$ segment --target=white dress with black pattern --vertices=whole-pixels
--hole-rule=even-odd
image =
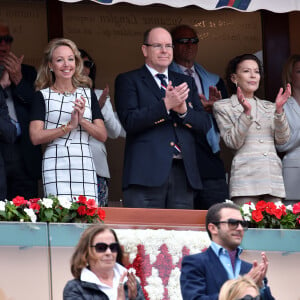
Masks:
[[[65,135],[56,139],[48,144],[43,159],[43,178],[44,192],[46,196],[53,195],[67,196],[71,200],[75,196],[83,195],[89,198],[96,199],[97,193],[97,181],[95,169],[92,156],[89,145],[89,135],[80,125],[78,127]],[[50,129],[57,128],[62,125],[66,124],[70,121],[75,99],[83,95],[86,100],[84,116],[83,117],[91,122],[92,121],[91,100],[91,96],[90,89],[77,88],[76,92],[67,96],[47,88],[40,91],[45,99],[45,107],[46,111],[44,129]]]

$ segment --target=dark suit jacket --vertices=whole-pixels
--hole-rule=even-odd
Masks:
[[[1,150],[2,144],[3,143],[12,143],[15,141],[16,137],[16,127],[11,123],[10,118],[8,114],[8,110],[1,85],[0,86],[0,148]],[[6,196],[6,181],[4,160],[3,159],[2,152],[0,151],[0,200],[4,200]]]
[[[227,272],[210,246],[205,252],[199,253],[194,255],[186,256],[182,259],[182,264],[180,280],[181,290],[183,300],[218,300],[219,291],[224,282],[228,280]],[[263,300],[274,300],[269,288],[267,285],[267,279],[265,279],[265,287],[263,290]],[[241,266],[240,275],[248,273],[252,266],[249,262],[242,261]]]
[[[199,189],[202,187],[201,181],[197,165],[194,133],[199,132],[206,133],[210,127],[210,123],[208,118],[202,107],[197,94],[197,89],[193,80],[188,76],[169,71],[169,77],[174,87],[183,82],[187,82],[190,89],[187,105],[188,109],[187,114],[183,119],[179,118],[177,113],[171,111],[169,115],[162,100],[160,89],[146,66],[141,67],[143,68],[119,75],[116,79],[115,86],[115,99],[116,109],[120,120],[127,134],[125,151],[123,177],[123,188],[127,187],[131,184],[135,184],[145,186],[160,186],[166,181],[171,169],[173,154],[173,148],[172,144],[176,139],[175,132],[178,139],[178,143],[181,149],[185,168],[188,180],[192,188]]]
[[[22,73],[23,77],[21,81],[17,86],[13,84],[11,86],[12,95],[16,112],[17,117],[20,124],[22,133],[18,142],[19,143],[25,165],[26,171],[29,177],[33,179],[37,179],[41,178],[41,165],[42,157],[41,146],[34,146],[31,142],[29,135],[30,111],[30,106],[33,100],[34,90],[34,82],[36,78],[36,72],[34,67],[27,65],[22,65]],[[9,157],[11,154],[10,145],[6,144],[2,144],[1,149],[4,157]]]

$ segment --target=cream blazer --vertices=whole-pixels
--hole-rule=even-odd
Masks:
[[[276,116],[274,103],[256,98],[249,100],[252,107],[251,114],[251,118],[246,116],[243,112],[243,107],[239,102],[236,95],[232,95],[230,99],[225,99],[215,102],[213,108],[213,112],[219,128],[221,136],[227,146],[236,152],[232,161],[230,183],[230,197],[245,196],[255,196],[267,194],[281,198],[285,197],[285,192],[282,174],[282,166],[281,161],[276,152],[275,144],[282,144],[286,143],[290,135],[290,130],[285,113]]]

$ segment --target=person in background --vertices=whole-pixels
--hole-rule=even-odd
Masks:
[[[25,55],[18,56],[11,51],[13,39],[8,26],[0,21],[0,78],[8,75],[9,82],[3,90],[3,95],[5,99],[10,119],[9,122],[13,122],[17,130],[17,136],[13,143],[1,143],[0,151],[5,165],[5,172],[1,178],[2,183],[6,182],[6,193],[5,198],[11,200],[18,195],[28,199],[38,197],[38,181],[41,177],[41,173],[42,151],[39,145],[34,146],[31,142],[29,135],[30,109],[34,95],[34,82],[36,78],[36,71],[34,67],[22,63]]]
[[[103,90],[95,89],[96,70],[96,66],[91,56],[83,49],[79,49],[84,64],[83,73],[91,78],[93,85],[94,91],[97,97],[102,114],[104,119],[104,123],[107,131],[108,137],[114,139],[120,137],[120,136],[125,137],[126,136],[125,132],[122,127],[118,118],[113,110],[109,95],[109,88],[107,85]],[[98,202],[100,206],[108,206],[108,186],[110,175],[107,158],[107,151],[104,143],[95,139],[91,137],[90,141],[89,141],[95,165],[97,175],[98,193]]]
[[[289,57],[284,68],[282,77],[283,77],[283,85],[291,84],[291,96],[285,104],[284,109],[291,130],[291,134],[289,140],[285,144],[277,145],[277,150],[286,152],[282,160],[283,170],[283,178],[286,192],[286,196],[283,202],[287,205],[297,203],[294,201],[299,201],[300,189],[299,181],[300,173],[300,55],[296,54]]]
[[[5,98],[4,93],[5,88],[10,85],[10,81],[8,71],[4,70],[0,77],[0,150],[1,148],[3,143],[14,143],[16,136],[17,132],[16,127],[11,121],[9,116],[8,109]],[[6,186],[6,178],[4,161],[2,156],[2,152],[0,151],[0,179],[1,177],[0,184],[0,200],[5,200],[7,192],[6,191],[7,187]]]
[[[212,128],[206,135],[197,134],[196,138],[197,144],[197,157],[203,188],[195,193],[194,208],[206,210],[213,204],[224,201],[229,198],[229,194],[228,185],[226,181],[225,170],[223,162],[220,157],[220,137],[218,129],[212,114],[212,106],[215,101],[221,98],[227,98],[227,92],[223,80],[217,75],[209,72],[196,62],[199,40],[196,31],[191,27],[187,25],[180,25],[171,30],[171,33],[174,46],[174,59],[169,68],[173,71],[188,75],[194,78],[197,88],[199,96],[199,101],[201,101],[211,120]],[[222,94],[215,93],[214,86]]]
[[[259,87],[262,71],[261,65],[259,60],[255,55],[249,54],[244,54],[234,58],[229,62],[226,73],[226,78],[228,87],[232,95],[229,99],[224,99],[214,103],[213,110],[220,132],[222,138],[227,146],[235,151],[234,157],[232,163],[230,181],[230,197],[237,204],[242,205],[250,201],[256,204],[259,200],[272,201],[278,201],[285,197],[285,192],[282,174],[281,162],[276,152],[275,144],[283,145],[288,141],[290,134],[290,130],[283,107],[290,95],[290,85],[288,84],[285,91],[281,88],[278,93],[275,103],[257,98],[255,93]]]
[[[253,280],[260,290],[260,294],[264,300],[274,300],[267,282],[266,276],[269,264],[266,256],[264,252],[261,253],[261,262],[254,261],[252,265],[245,261],[241,260],[240,255],[242,251],[240,245],[244,236],[244,232],[247,228],[247,223],[242,216],[239,207],[233,203],[227,202],[213,204],[207,212],[206,219],[206,230],[212,242],[209,248],[204,252],[192,255],[185,256],[182,261],[180,283],[183,300],[218,300],[220,290],[225,281],[232,279],[237,279],[241,274]]]
[[[195,133],[200,133],[206,134],[210,127],[209,119],[203,108],[198,96],[197,89],[193,80],[188,76],[167,70],[173,59],[173,47],[171,35],[167,30],[161,27],[156,27],[146,31],[141,49],[145,59],[145,65],[139,69],[118,75],[115,82],[115,105],[121,123],[126,131],[126,139],[123,175],[123,198],[125,207],[160,208],[193,209],[194,190],[201,189],[202,185],[197,163],[195,140]]]
[[[259,290],[255,282],[248,277],[244,276],[240,276],[239,278],[226,281],[223,285],[220,291],[219,298],[218,300],[261,300],[262,298],[260,297]]]
[[[76,45],[69,39],[55,39],[50,41],[45,50],[42,63],[39,69],[36,84],[37,91],[35,95],[31,113],[30,134],[33,144],[47,144],[43,160],[43,182],[45,195],[64,196],[72,200],[81,195],[97,200],[97,178],[88,139],[92,136],[100,141],[104,142],[107,135],[99,105],[96,96],[91,88],[92,84],[90,78],[82,74],[83,63]]]
[[[123,253],[115,231],[104,225],[97,224],[89,227],[84,231],[76,247],[71,259],[71,272],[75,279],[68,281],[64,288],[63,295],[63,300],[84,300],[88,299],[101,300],[145,300],[144,295],[141,287],[139,283],[136,279],[133,273],[129,272],[122,265]]]

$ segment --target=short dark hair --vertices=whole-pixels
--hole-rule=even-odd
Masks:
[[[244,54],[237,56],[230,60],[227,66],[226,71],[226,76],[225,74],[227,86],[230,94],[236,94],[237,90],[237,89],[236,85],[232,82],[231,78],[232,74],[235,74],[240,63],[246,60],[251,60],[255,61],[258,65],[259,69],[259,72],[262,78],[263,72],[262,66],[261,62],[258,57],[252,54]]]
[[[98,225],[93,225],[87,228],[82,234],[73,254],[71,260],[71,272],[75,279],[79,279],[81,274],[82,269],[87,266],[89,259],[93,257],[91,249],[92,244],[95,236],[98,234],[107,230],[111,232],[114,236],[116,242],[119,244],[119,241],[116,234],[114,230],[109,227],[105,225],[97,224]],[[118,249],[116,260],[117,263],[122,264],[123,255],[123,251],[120,246]]]
[[[78,49],[80,53],[82,59],[87,57],[89,60],[89,61],[93,62],[93,64],[91,68],[90,69],[89,77],[91,78],[92,82],[93,86],[92,84],[93,89],[95,88],[96,72],[96,64],[94,62],[93,58],[83,49]]]
[[[240,211],[240,207],[235,204],[230,202],[224,202],[220,203],[217,203],[213,205],[208,209],[206,217],[206,230],[211,240],[212,238],[211,234],[208,228],[208,224],[212,223],[219,222],[221,217],[220,212],[223,208],[227,208],[234,209]]]
[[[174,40],[178,32],[182,30],[182,29],[186,29],[190,30],[194,33],[195,37],[197,37],[197,33],[195,29],[192,27],[188,25],[184,24],[181,24],[171,29],[170,33],[172,37],[173,41],[174,44]]]

